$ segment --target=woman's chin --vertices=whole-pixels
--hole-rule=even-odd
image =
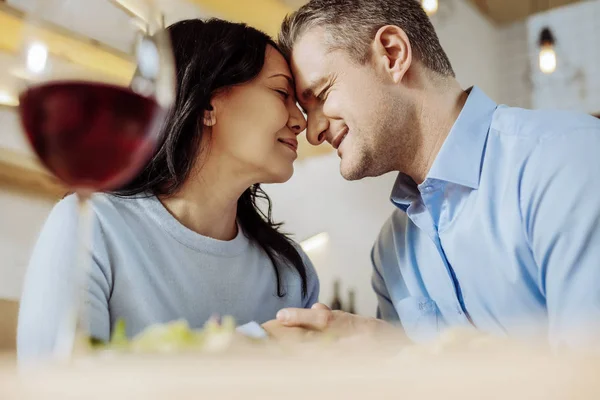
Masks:
[[[290,180],[294,172],[294,168],[292,162],[290,164],[284,167],[277,168],[277,171],[272,173],[267,177],[260,182],[262,183],[269,184],[273,184],[284,183]]]

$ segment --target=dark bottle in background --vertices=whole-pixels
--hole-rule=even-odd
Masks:
[[[348,306],[346,310],[346,312],[353,314],[356,314],[355,304],[356,300],[356,293],[354,289],[350,289],[348,292],[349,299]]]
[[[341,281],[337,280],[334,283],[334,292],[332,301],[330,307],[333,310],[343,310],[343,307],[340,295],[340,282]]]

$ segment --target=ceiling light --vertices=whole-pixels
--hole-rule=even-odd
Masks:
[[[438,0],[422,0],[421,2],[423,8],[428,15],[432,15],[436,13],[438,10],[439,5]]]
[[[5,90],[0,90],[0,105],[14,107],[19,105],[19,102],[16,96],[12,95],[12,94]]]
[[[47,63],[48,59],[48,47],[42,43],[36,42],[29,45],[27,49],[26,56],[26,66],[28,71],[35,74],[41,74],[46,68]]]
[[[556,42],[553,34],[549,28],[545,27],[542,31],[540,35],[539,44],[540,51],[539,52],[539,67],[542,72],[546,74],[551,74],[556,71],[557,63],[557,58],[555,50],[555,44]]]

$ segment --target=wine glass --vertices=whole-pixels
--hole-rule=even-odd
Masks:
[[[5,90],[18,94],[18,111],[26,137],[43,165],[77,196],[79,224],[76,264],[77,276],[72,309],[60,324],[54,355],[60,359],[70,358],[80,338],[87,338],[89,331],[86,309],[86,289],[89,275],[92,226],[89,199],[94,192],[111,191],[124,184],[140,170],[152,154],[162,122],[175,97],[174,63],[167,32],[164,28],[164,17],[153,0],[129,0],[130,8],[121,1],[97,0],[76,1],[60,0],[16,0],[0,7],[0,12],[12,16],[18,29],[15,33],[13,54],[8,69],[0,81]]]

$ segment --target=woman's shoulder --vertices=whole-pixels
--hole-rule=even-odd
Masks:
[[[111,194],[102,193],[92,195],[87,206],[94,232],[95,242],[100,238],[107,239],[107,236],[120,236],[142,222],[148,220],[148,214],[145,209],[145,202],[151,202],[150,196],[119,197]],[[76,232],[79,228],[79,219],[82,214],[77,194],[71,194],[66,196],[55,205],[49,215],[46,222],[46,229],[58,234]]]
[[[94,216],[107,217],[114,217],[131,206],[125,202],[120,201],[114,196],[108,194],[100,193],[92,195],[86,207],[90,207]],[[77,222],[81,211],[79,199],[76,194],[69,194],[55,204],[50,213],[48,219],[50,221],[59,221],[63,224],[69,224]]]

